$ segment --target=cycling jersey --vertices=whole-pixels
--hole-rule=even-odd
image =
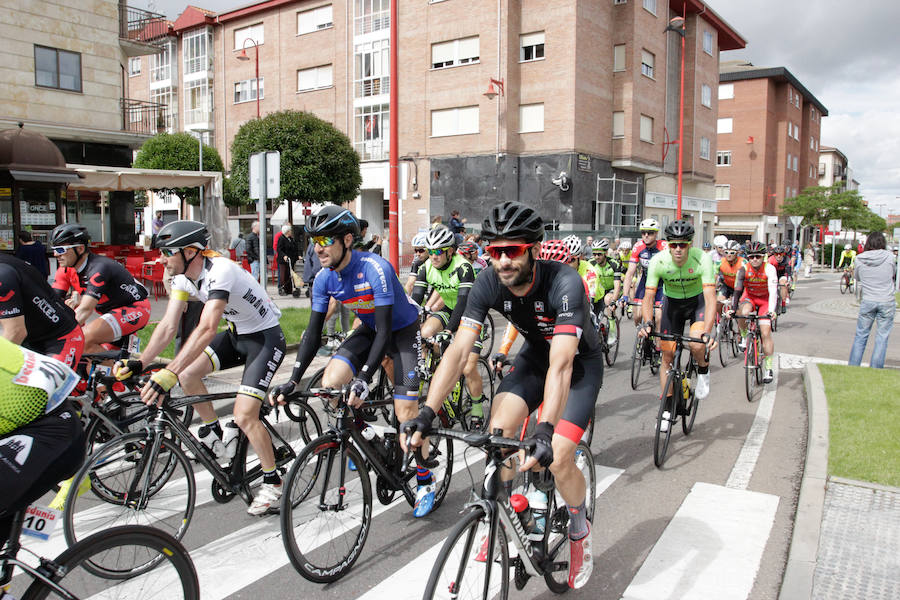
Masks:
[[[255,333],[278,326],[281,312],[250,273],[229,259],[214,253],[203,256],[204,264],[196,283],[183,274],[174,276],[171,287],[171,297],[176,300],[186,301],[191,299],[205,303],[209,300],[222,299],[226,301],[223,318],[233,326],[237,334]]]
[[[719,264],[718,271],[718,279],[721,284],[733,290],[735,285],[735,278],[737,273],[744,264],[744,259],[741,257],[737,257],[733,263],[725,259]]]
[[[477,256],[472,264],[476,277],[483,269],[487,268],[488,264],[482,256]]]
[[[778,277],[786,276],[790,276],[791,272],[791,265],[790,258],[786,255],[779,261],[776,256],[773,256],[768,259],[768,263],[772,265],[776,270]]]
[[[759,269],[754,269],[752,265],[747,263],[738,271],[735,281],[735,292],[732,302],[732,309],[736,310],[741,301],[751,300],[763,314],[769,312],[769,307],[776,307],[776,294],[778,278],[775,267],[769,263],[763,262]],[[760,301],[764,301],[766,305],[762,305]]]
[[[443,269],[437,268],[429,259],[420,267],[413,290],[412,299],[418,304],[424,299],[425,293],[429,287],[437,291],[443,300],[445,307],[451,310],[457,305],[458,297],[468,295],[475,278],[473,266],[459,254],[454,254],[448,264]]]
[[[840,260],[838,264],[838,268],[842,267],[845,260],[847,260],[847,266],[851,268],[855,265],[855,259],[857,255],[856,251],[851,250],[849,251],[843,251],[840,256]]]
[[[78,276],[77,271],[71,267],[59,267],[56,272],[52,286],[53,289],[60,293],[61,297],[65,297],[66,293],[71,289],[79,293],[83,292]]]
[[[374,313],[377,306],[392,306],[392,332],[403,328],[418,319],[419,310],[406,293],[399,281],[390,263],[378,255],[354,250],[348,264],[340,271],[323,268],[317,275],[313,284],[311,308],[315,311],[323,313],[327,312],[329,298],[334,297],[350,309],[371,329],[376,329]]]
[[[672,298],[681,299],[688,298],[702,294],[705,287],[714,287],[715,279],[712,261],[708,254],[697,248],[691,247],[686,262],[680,267],[676,265],[669,250],[657,254],[650,262],[649,271],[646,284],[646,288],[657,288],[661,279],[664,283],[664,295]]]
[[[611,292],[614,288],[614,282],[617,280],[621,280],[622,274],[619,269],[611,260],[607,259],[605,263],[602,266],[592,260],[592,263],[599,276],[599,283],[602,287],[605,293]]]
[[[140,283],[118,262],[108,257],[89,254],[80,268],[77,268],[79,283],[84,295],[97,299],[96,312],[103,314],[115,308],[127,306],[148,298],[148,293],[145,287]]]
[[[605,294],[603,287],[599,284],[599,274],[595,267],[588,261],[583,260],[579,260],[577,271],[584,281],[586,286],[588,298],[594,301],[598,301],[602,299]]]
[[[657,254],[667,248],[665,241],[658,239],[655,243],[648,247],[643,241],[639,241],[634,247],[631,254],[629,262],[633,264],[640,264],[643,270],[641,277],[641,283],[645,282],[647,277],[648,269],[651,259]]]

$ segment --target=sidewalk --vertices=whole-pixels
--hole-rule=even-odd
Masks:
[[[900,592],[900,489],[863,482],[827,477],[829,425],[827,400],[821,375],[816,364],[807,364],[804,373],[808,405],[809,427],[806,463],[802,480],[790,552],[779,598],[783,600],[831,598],[842,599],[896,598]]]

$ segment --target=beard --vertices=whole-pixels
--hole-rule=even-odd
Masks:
[[[529,251],[527,264],[523,267],[517,269],[513,268],[504,271],[498,269],[497,272],[501,283],[507,287],[516,287],[521,286],[529,282],[532,279],[535,262]]]

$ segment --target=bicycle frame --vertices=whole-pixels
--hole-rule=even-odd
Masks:
[[[49,578],[61,567],[55,561],[42,557],[38,557],[40,561],[40,567],[34,567],[18,559],[17,556],[22,547],[20,539],[24,522],[25,510],[20,510],[13,515],[9,536],[6,548],[0,555],[0,592],[12,579],[15,568],[19,568],[34,579],[39,580],[63,598],[77,600],[73,595]],[[54,573],[46,573],[50,570]]]

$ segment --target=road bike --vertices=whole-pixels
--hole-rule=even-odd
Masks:
[[[681,416],[682,430],[685,435],[689,435],[693,428],[697,413],[699,402],[695,394],[698,366],[691,352],[688,352],[688,361],[686,367],[681,367],[681,358],[685,343],[706,343],[703,339],[675,334],[652,333],[652,337],[667,341],[674,341],[676,345],[672,365],[667,374],[666,383],[660,395],[653,447],[655,466],[661,468],[664,463],[672,431]]]
[[[543,577],[548,588],[556,594],[568,591],[569,515],[568,510],[555,488],[554,479],[548,470],[526,473],[525,491],[531,485],[547,494],[548,503],[542,512],[528,508],[517,514],[503,494],[501,474],[512,450],[532,450],[532,443],[503,437],[499,429],[492,434],[441,429],[431,432],[430,437],[459,440],[488,455],[481,487],[473,490],[473,498],[465,507],[459,520],[449,534],[439,553],[429,577],[423,598],[486,599],[504,599],[508,597],[511,567],[513,580],[517,589],[522,590],[531,577]],[[593,522],[596,479],[594,460],[587,443],[579,442],[575,454],[576,465],[585,477],[587,520]],[[543,532],[537,526],[539,518],[543,521]],[[427,466],[430,460],[416,457]],[[514,546],[515,556],[511,558],[510,551]]]
[[[397,439],[397,424],[395,416],[390,427],[367,425],[347,404],[348,390],[321,388],[294,392],[289,400],[319,397],[329,412],[330,427],[325,433],[308,443],[299,453],[285,480],[280,511],[283,542],[292,565],[304,578],[317,583],[332,583],[347,574],[361,554],[373,520],[371,470],[375,477],[375,493],[381,505],[391,505],[398,491],[413,507],[417,491],[416,467],[412,459],[401,451]],[[448,491],[453,470],[453,445],[449,439],[432,438],[429,445],[435,494],[433,509],[437,509]],[[357,468],[352,471],[348,463],[351,459]]]
[[[603,354],[607,366],[613,366],[618,355],[620,334],[620,318],[614,310],[612,317],[607,316],[602,310],[598,318],[599,322],[599,333],[601,340]]]
[[[748,315],[740,318],[746,319],[748,331],[746,339],[746,345],[744,350],[745,390],[748,402],[752,402],[757,388],[762,385],[763,375],[763,357],[761,332],[757,322],[762,319],[771,321],[774,329],[775,320],[766,316]]]
[[[731,358],[737,358],[740,351],[739,348],[740,336],[738,332],[733,317],[727,316],[727,311],[724,305],[722,311],[716,313],[716,320],[718,347],[718,354],[720,359],[720,363],[723,368],[727,366]]]
[[[650,370],[653,375],[658,374],[659,368],[661,361],[661,353],[654,343],[648,338],[642,338],[636,334],[633,350],[631,366],[631,388],[636,391],[640,375],[640,371],[643,365],[649,364]],[[656,327],[656,320],[654,314],[653,323],[654,331]]]
[[[839,284],[841,294],[845,294],[849,291],[852,292],[854,288],[855,282],[852,278],[852,270],[849,268],[844,268]]]

